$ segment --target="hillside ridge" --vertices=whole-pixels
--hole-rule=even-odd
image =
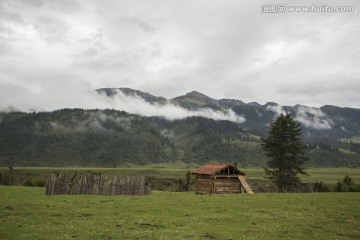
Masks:
[[[89,166],[114,167],[135,164],[139,165],[164,162],[181,162],[202,164],[211,161],[237,162],[242,167],[250,166],[259,167],[266,165],[266,157],[261,148],[260,139],[267,136],[270,125],[279,114],[287,113],[292,115],[295,121],[299,122],[302,129],[302,140],[310,157],[308,166],[323,167],[360,166],[360,109],[344,108],[328,105],[318,108],[301,105],[283,106],[270,101],[264,105],[257,103],[247,103],[234,99],[224,99],[216,100],[196,91],[172,99],[168,99],[130,88],[103,88],[96,91],[105,97],[114,98],[119,93],[136,99],[141,98],[150,104],[142,104],[142,110],[149,106],[154,109],[159,109],[166,104],[173,104],[171,110],[183,108],[189,113],[203,113],[168,120],[160,115],[153,116],[128,113],[124,111],[105,109],[86,110],[82,109],[62,109],[50,112],[0,112],[0,166]],[[226,116],[232,114],[233,118],[223,119],[215,116]],[[244,121],[230,121],[237,117]]]

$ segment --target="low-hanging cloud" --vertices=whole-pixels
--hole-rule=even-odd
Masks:
[[[297,106],[295,110],[295,115],[294,120],[300,123],[306,127],[306,128],[310,128],[320,130],[324,130],[331,129],[332,127],[333,121],[326,116],[326,114],[321,111],[321,109],[311,107],[303,106]],[[278,116],[282,114],[284,115],[290,113],[284,110],[284,108],[280,105],[268,105],[266,108],[267,111],[271,111],[275,113],[275,118]]]
[[[114,108],[118,109],[120,106],[122,110],[133,113],[145,116],[161,116],[167,119],[171,120],[194,116],[209,118],[217,120],[228,120],[233,122],[242,123],[245,121],[245,117],[237,115],[234,111],[230,110],[218,111],[208,108],[204,108],[196,110],[189,110],[176,105],[170,103],[162,104],[150,104],[140,97],[136,96],[128,96],[124,94],[118,89],[117,93],[110,98],[101,94],[100,97],[101,98]]]
[[[296,109],[296,115],[294,119],[304,125],[305,127],[314,129],[323,130],[331,129],[332,127],[333,122],[331,119],[327,118],[326,114],[321,111],[321,109],[303,106],[298,106]]]
[[[111,131],[104,126],[105,123],[110,122],[115,122],[125,130],[127,131],[131,130],[132,123],[131,121],[132,117],[125,117],[110,115],[102,111],[98,111],[94,112],[86,112],[87,119],[80,121],[74,118],[65,123],[60,123],[55,120],[50,122],[50,125],[54,131],[58,130],[64,132],[84,132],[89,130],[96,131]]]
[[[114,109],[144,116],[160,116],[169,120],[180,119],[193,116],[197,116],[219,120],[228,120],[233,122],[242,123],[246,120],[244,117],[238,115],[231,110],[218,111],[208,108],[199,109],[195,111],[186,109],[170,103],[162,104],[150,104],[140,97],[136,96],[130,96],[126,95],[119,90],[111,97],[106,96],[106,94],[99,94],[95,91],[84,91],[84,89],[78,91],[66,89],[56,89],[37,92],[24,87],[11,84],[1,84],[0,96],[2,100],[0,103],[0,111],[21,111],[25,112],[40,111],[51,111],[66,108],[99,109]]]
[[[282,114],[284,115],[288,113],[283,109],[284,108],[280,105],[268,105],[266,108],[267,111],[270,111],[275,113],[276,114],[275,117],[276,117]]]

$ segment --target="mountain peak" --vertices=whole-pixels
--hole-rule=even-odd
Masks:
[[[225,106],[229,108],[231,108],[235,106],[240,106],[246,104],[243,101],[235,99],[227,99],[223,98],[223,99],[218,100],[218,103],[221,105]]]
[[[146,101],[150,103],[162,103],[166,102],[166,99],[163,97],[158,97],[150,94],[146,92],[142,92],[142,91],[129,88],[102,88],[96,90],[99,94],[104,93],[108,96],[111,97],[115,95],[120,91],[124,94],[128,96],[135,97],[137,96],[140,97]]]
[[[251,102],[246,105],[253,106],[257,106],[258,107],[262,105],[257,102]]]
[[[188,93],[184,96],[187,97],[188,97],[204,100],[215,100],[211,98],[206,95],[201,93],[197,91],[192,91]]]
[[[196,91],[192,91],[184,95],[173,98],[171,101],[185,108],[192,109],[196,109],[200,107],[213,107],[217,109],[218,105],[217,100],[216,100]]]
[[[263,106],[267,106],[265,107],[270,106],[276,106],[274,107],[279,106],[279,104],[275,102],[268,102]]]

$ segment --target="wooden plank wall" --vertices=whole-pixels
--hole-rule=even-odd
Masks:
[[[52,174],[48,183],[46,187],[46,194],[49,195],[62,195],[60,194],[73,195],[85,194],[92,195],[147,195],[151,193],[150,184],[146,180],[145,176],[140,176],[134,177],[126,176],[124,180],[120,179],[120,177],[116,176],[111,180],[108,180],[106,176],[100,175],[94,175],[90,176],[84,175],[78,175],[74,176],[58,174]]]
[[[196,184],[196,193],[199,194],[210,194],[212,193],[213,185],[213,178],[209,177],[208,178],[204,177],[202,177],[196,176],[195,182]]]
[[[211,193],[220,194],[237,194],[241,193],[241,186],[240,180],[236,177],[219,177],[215,178],[212,176],[207,177],[201,176],[196,176],[195,182],[196,186],[196,193],[199,194],[213,194]]]
[[[215,183],[215,193],[218,194],[230,194],[241,193],[241,186],[240,182],[238,178],[216,178]]]

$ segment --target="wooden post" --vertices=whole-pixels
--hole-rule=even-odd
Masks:
[[[214,179],[213,182],[213,186],[212,193],[215,194],[216,192],[215,183],[216,185],[216,176],[214,176],[213,179]]]

